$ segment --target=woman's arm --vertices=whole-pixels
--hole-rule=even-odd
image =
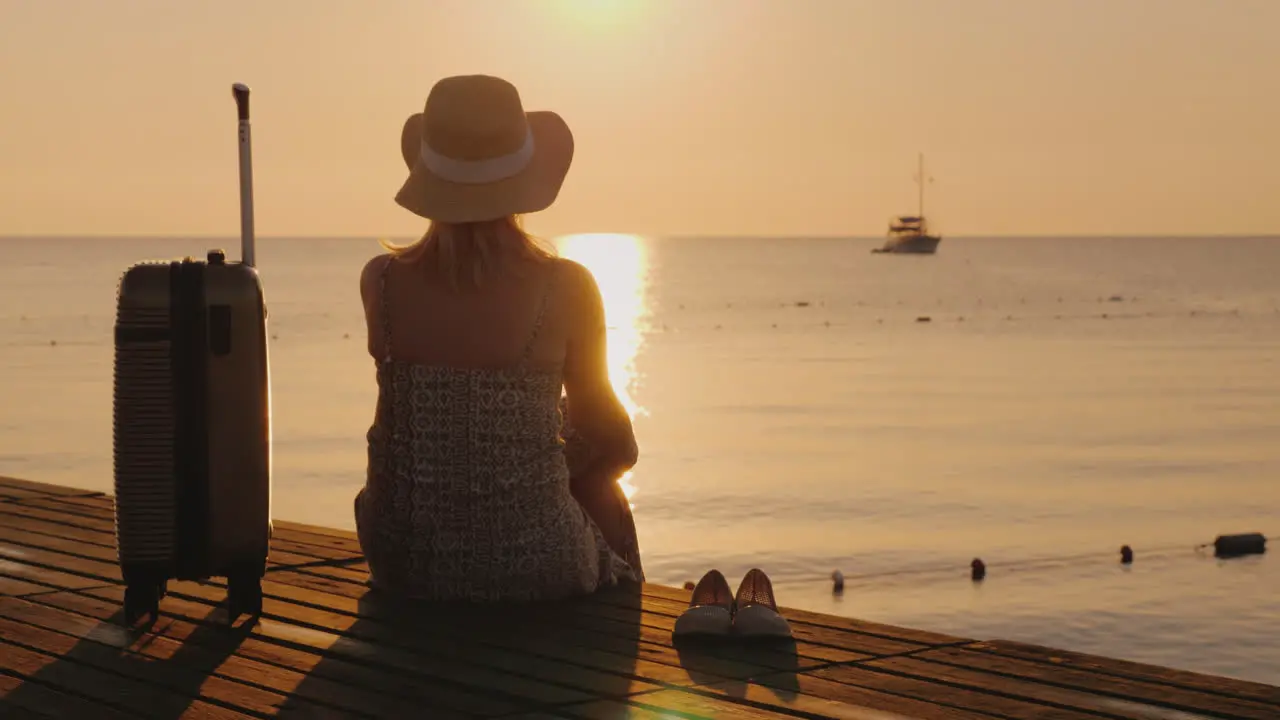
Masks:
[[[368,352],[376,359],[381,359],[383,351],[383,336],[381,286],[381,277],[387,263],[391,260],[390,256],[383,254],[370,259],[362,269],[360,279],[360,293],[366,321]]]
[[[573,428],[591,448],[594,459],[605,467],[619,474],[635,465],[638,459],[638,450],[630,418],[613,389],[608,372],[606,324],[602,298],[594,277],[581,264],[565,261],[565,286],[570,304],[570,323],[564,369],[564,384]]]

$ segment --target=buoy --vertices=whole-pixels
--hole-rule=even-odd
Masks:
[[[971,576],[974,581],[980,581],[985,578],[986,570],[985,564],[980,558],[975,558],[971,564]]]
[[[831,594],[840,594],[845,592],[845,574],[838,570],[831,570]]]
[[[1246,533],[1248,534],[1225,535],[1218,536],[1214,541],[1215,557],[1226,558],[1265,553],[1266,537],[1260,533]]]
[[[926,323],[931,322],[931,316],[919,316],[916,318],[916,322],[921,323]]]
[[[839,594],[845,591],[845,574],[838,570],[831,570],[831,590],[832,594]]]
[[[1121,555],[1121,562],[1124,564],[1131,564],[1133,561],[1133,552],[1129,545],[1123,545],[1120,551]]]
[[[802,308],[811,306],[809,301],[798,301],[795,303],[797,307],[801,307]]]

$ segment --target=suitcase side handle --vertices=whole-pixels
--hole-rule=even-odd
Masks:
[[[252,267],[256,265],[254,226],[252,167],[249,108],[249,99],[250,89],[244,83],[235,83],[232,88],[237,107],[238,129],[240,197],[241,231],[241,262],[245,265]]]

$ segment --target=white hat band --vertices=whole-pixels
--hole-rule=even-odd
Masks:
[[[425,167],[432,173],[445,181],[462,184],[480,184],[498,181],[518,174],[527,167],[534,154],[534,140],[531,127],[527,127],[524,141],[521,147],[512,153],[488,159],[472,161],[450,158],[431,149],[424,140],[421,145],[421,159]]]

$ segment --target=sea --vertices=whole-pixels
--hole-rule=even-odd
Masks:
[[[871,254],[878,238],[674,238],[594,233],[547,240],[595,273],[607,306],[611,378],[633,417],[642,458],[624,483],[633,504],[648,579],[678,586],[718,567],[734,583],[753,566],[771,575],[779,604],[976,638],[1016,640],[1280,685],[1280,562],[1275,553],[1217,560],[1210,545],[1218,535],[1257,532],[1280,539],[1280,238],[946,238],[932,257]],[[213,247],[238,257],[238,238],[0,238],[0,474],[111,492],[112,331],[116,284],[127,266],[141,260],[203,255]],[[274,439],[274,517],[353,529],[352,498],[363,482],[375,387],[358,292],[359,269],[381,247],[374,239],[266,238],[257,251],[270,314]],[[969,578],[975,557],[988,568],[982,583]],[[1119,562],[1124,544],[1134,551],[1132,565]],[[833,589],[834,570],[845,577],[843,593]]]

